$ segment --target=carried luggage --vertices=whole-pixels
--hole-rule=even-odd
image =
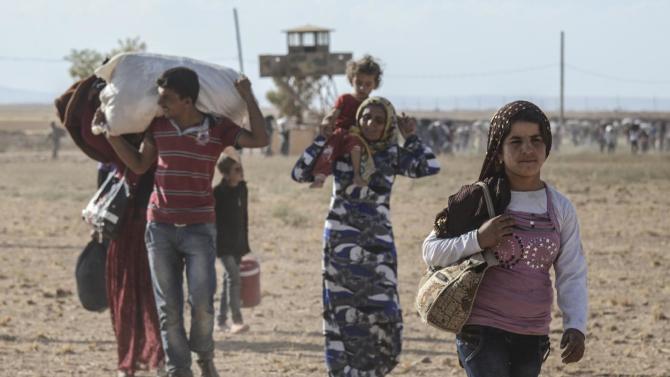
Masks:
[[[93,227],[94,231],[104,238],[115,239],[118,237],[121,227],[121,222],[131,196],[131,187],[127,181],[124,170],[124,174],[118,178],[114,172],[109,173],[106,179],[84,209],[82,211],[82,217],[84,221]]]
[[[75,275],[78,297],[82,305],[86,310],[98,312],[105,310],[108,306],[108,302],[106,292],[106,277],[105,279],[106,267],[107,243],[100,242],[97,240],[91,240],[78,257],[75,270]]]
[[[439,329],[458,334],[469,318],[479,286],[486,272],[489,268],[498,264],[496,257],[490,250],[484,250],[449,266],[443,267],[430,267],[420,281],[415,306],[423,322]],[[487,185],[482,182],[475,183],[482,189],[489,217],[495,217],[494,208]]]
[[[187,67],[198,73],[200,88],[196,106],[202,112],[225,116],[240,125],[246,115],[246,105],[235,87],[235,82],[241,75],[233,69],[189,58],[155,54],[134,52],[117,54],[94,72],[96,75],[106,81],[107,85],[100,93],[100,109],[104,112],[107,124],[95,125],[97,133],[104,131],[116,136],[123,134],[143,132],[150,124],[153,118],[162,115],[162,110],[158,104],[157,80],[166,70],[177,67]]]
[[[250,257],[245,257],[241,259],[240,270],[241,290],[240,294],[241,302],[241,307],[247,308],[256,306],[260,304],[261,300],[260,275],[260,265],[257,259]]]

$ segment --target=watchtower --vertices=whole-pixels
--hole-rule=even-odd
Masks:
[[[310,104],[305,103],[295,87],[290,84],[296,80],[308,81],[313,85],[311,89],[318,92],[321,109],[321,113],[334,102],[336,95],[335,85],[332,76],[345,74],[347,62],[352,59],[352,53],[338,52],[330,53],[330,35],[333,30],[312,25],[306,25],[282,31],[286,34],[288,54],[284,55],[259,55],[260,77],[273,77],[276,83],[288,92],[307,109],[313,113],[317,113],[312,110]]]
[[[307,25],[285,30],[288,51],[287,55],[260,55],[260,77],[282,77],[293,76],[298,77],[321,76],[328,76],[344,74],[346,69],[346,64],[352,57],[352,53],[330,53],[330,33],[334,30],[310,25]]]

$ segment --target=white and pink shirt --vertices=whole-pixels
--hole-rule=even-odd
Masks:
[[[479,289],[468,324],[486,325],[519,334],[548,335],[551,318],[551,308],[553,301],[553,289],[551,285],[550,269],[553,265],[556,275],[556,288],[558,296],[558,304],[563,314],[563,329],[574,328],[585,334],[588,308],[587,269],[579,233],[579,226],[575,210],[570,201],[548,185],[545,189],[528,192],[511,191],[511,200],[505,212],[517,220],[512,236],[507,238],[493,249],[500,264],[488,270]],[[440,239],[432,231],[423,244],[423,258],[428,265],[443,266],[452,264],[463,258],[481,251],[477,238],[477,229],[457,237]]]

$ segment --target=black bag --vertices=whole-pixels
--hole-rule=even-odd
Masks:
[[[110,173],[99,189],[94,195],[82,212],[82,216],[85,222],[91,225],[96,233],[100,234],[105,238],[112,239],[116,239],[119,234],[124,213],[126,209],[131,195],[130,188],[125,176],[126,170],[120,179],[115,174]]]
[[[98,240],[91,240],[78,257],[75,270],[75,274],[78,296],[82,305],[86,310],[99,312],[104,310],[108,307],[108,303],[106,293],[106,280],[105,276],[106,266],[106,243],[98,242]]]

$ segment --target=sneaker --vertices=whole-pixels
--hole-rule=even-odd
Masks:
[[[243,333],[249,330],[249,326],[247,324],[241,323],[233,323],[233,324],[230,328],[230,333],[234,334],[238,334]]]
[[[198,360],[197,363],[201,370],[201,377],[220,377],[220,376],[216,370],[213,360]]]

